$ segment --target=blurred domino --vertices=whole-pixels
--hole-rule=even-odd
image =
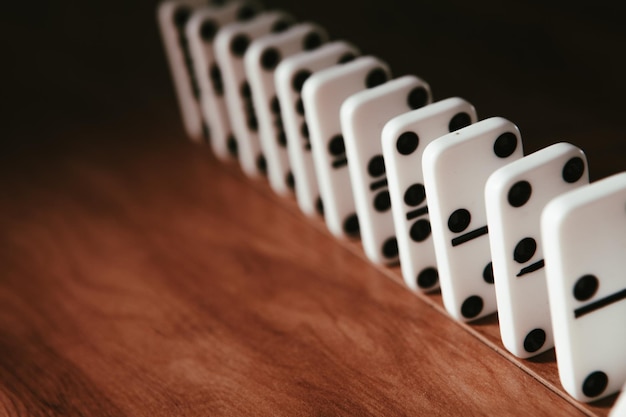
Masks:
[[[476,111],[471,104],[460,98],[450,98],[429,105],[423,108],[406,113],[391,119],[384,127],[382,133],[382,147],[386,170],[395,232],[397,240],[401,267],[404,280],[407,286],[414,290],[426,291],[438,288],[438,274],[429,218],[422,171],[422,153],[428,144],[441,136],[457,130],[477,121]]]
[[[357,237],[359,233],[359,224],[355,208],[340,120],[340,107],[346,99],[357,92],[385,83],[391,76],[388,66],[377,58],[366,56],[345,64],[322,70],[312,75],[303,85],[302,96],[309,132],[315,169],[321,196],[324,203],[324,215],[327,226],[335,237]]]
[[[199,103],[199,90],[192,63],[187,37],[184,29],[194,9],[212,3],[205,0],[168,0],[159,4],[157,11],[157,17],[161,34],[173,79],[178,102],[185,130],[189,137],[196,142],[201,142],[205,136],[206,128],[203,124]]]
[[[280,110],[280,106],[276,93],[274,78],[275,69],[282,60],[301,51],[309,51],[320,47],[327,39],[327,34],[321,27],[308,23],[304,23],[295,26],[282,33],[269,35],[255,40],[249,47],[244,58],[244,63],[247,77],[251,87],[253,103],[257,114],[261,146],[267,162],[267,169],[270,185],[275,192],[284,196],[289,190],[294,188],[295,181],[289,165],[287,150],[287,141]]]
[[[258,123],[256,114],[252,101],[252,93],[245,73],[244,62],[244,55],[253,40],[271,33],[279,33],[288,29],[293,22],[293,17],[281,12],[265,12],[248,22],[238,23],[232,23],[224,27],[217,33],[214,43],[215,56],[222,73],[225,99],[229,118],[237,146],[238,159],[244,172],[251,177],[256,177],[266,172],[266,163],[265,158],[261,151],[258,133]]]
[[[317,50],[302,52],[285,59],[278,66],[275,72],[275,78],[276,90],[280,105],[285,133],[287,138],[289,161],[296,184],[296,195],[299,206],[306,215],[313,216],[317,212],[323,215],[323,207],[312,158],[308,124],[305,119],[305,113],[301,94],[304,83],[315,72],[338,64],[342,64],[353,60],[360,52],[352,45],[342,41],[337,41],[322,46]]]
[[[556,198],[547,205],[541,217],[542,235],[555,347],[561,383],[567,392],[579,401],[594,401],[620,391],[626,380],[626,291],[626,173],[622,173],[569,192]]]
[[[215,59],[213,44],[215,36],[221,27],[235,21],[246,21],[251,19],[260,11],[260,6],[255,2],[247,0],[230,2],[222,7],[206,7],[195,10],[186,26],[185,31],[189,43],[189,47],[200,92],[200,105],[201,113],[208,130],[209,141],[214,152],[219,158],[224,159],[236,155],[236,142],[233,136],[223,96],[224,92],[221,71]]]
[[[497,169],[521,157],[523,153],[520,133],[514,124],[502,118],[489,118],[444,136],[430,143],[424,151],[422,163],[434,245],[444,306],[451,316],[462,322],[477,319],[496,312],[496,303],[491,260],[484,196],[485,183],[490,175]]]
[[[388,189],[381,143],[382,126],[392,118],[403,113],[423,107],[431,101],[430,87],[422,80],[414,76],[404,76],[377,87],[357,93],[347,99],[341,107],[340,116],[352,188],[359,220],[362,241],[366,256],[375,264],[390,264],[398,261],[398,248],[390,209],[391,203]]]

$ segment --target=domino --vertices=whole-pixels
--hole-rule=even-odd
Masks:
[[[193,13],[186,26],[185,30],[199,89],[199,97],[201,113],[206,126],[211,127],[207,135],[213,151],[219,159],[226,159],[232,156],[236,156],[237,144],[232,132],[224,100],[224,91],[221,72],[220,68],[215,59],[213,44],[215,36],[221,27],[235,21],[248,21],[258,14],[261,6],[251,1],[233,1],[222,7],[209,7],[198,9]]]
[[[626,232],[626,173],[620,173],[587,186],[581,187],[557,197],[547,205],[541,217],[541,223],[549,298],[559,376],[564,389],[577,400],[587,402],[603,398],[620,390],[626,381],[626,327],[623,322],[626,315]]]
[[[501,336],[504,346],[517,357],[526,358],[537,355],[553,347],[553,337],[549,306],[540,227],[540,216],[547,203],[556,196],[589,183],[587,162],[583,151],[569,143],[558,143],[513,162],[495,171],[488,179],[485,189],[485,201],[495,287]]]
[[[392,118],[403,113],[420,108],[431,102],[431,94],[429,85],[415,76],[404,76],[375,88],[357,93],[347,99],[341,107],[340,113],[341,125],[344,137],[348,166],[360,228],[362,243],[367,257],[375,264],[392,264],[398,261],[398,246],[395,234],[391,212],[391,202],[387,182],[384,159],[382,154],[381,135],[384,124]]]
[[[295,187],[295,181],[289,165],[287,149],[287,140],[282,119],[280,105],[277,95],[274,81],[275,69],[283,59],[302,51],[310,51],[320,47],[327,39],[327,34],[321,27],[308,23],[302,23],[282,33],[270,35],[258,39],[251,44],[244,58],[245,71],[250,84],[254,106],[257,112],[261,147],[266,158],[269,182],[273,190],[280,195],[285,195]]]
[[[393,118],[383,128],[381,141],[387,176],[391,206],[402,274],[405,284],[414,291],[429,291],[438,288],[438,273],[429,217],[422,171],[422,154],[428,144],[439,137],[467,126],[477,121],[476,111],[471,104],[460,98],[449,98]],[[385,231],[385,235],[391,235],[391,230]]]
[[[502,118],[490,118],[446,135],[430,143],[424,150],[422,162],[425,189],[428,202],[433,240],[439,273],[440,287],[445,308],[451,316],[460,321],[471,321],[496,312],[496,306],[484,195],[485,182],[496,169],[522,157],[523,151],[519,130],[514,124]]]
[[[248,80],[245,73],[244,56],[250,44],[257,38],[273,33],[281,33],[288,29],[293,23],[293,17],[281,12],[265,12],[248,22],[232,23],[222,28],[217,34],[214,41],[215,58],[222,72],[224,95],[229,119],[237,146],[238,159],[244,173],[250,177],[258,177],[266,173],[266,160],[261,151],[260,142],[258,134],[258,121],[252,99],[252,94]]]
[[[389,67],[379,59],[367,55],[344,64],[319,71],[310,76],[303,86],[302,96],[310,138],[314,165],[321,197],[324,204],[324,218],[329,231],[338,238],[359,237],[359,222],[356,213],[348,169],[348,160],[346,156],[343,136],[340,121],[340,107],[346,99],[357,92],[384,84],[391,76]]]
[[[194,142],[202,142],[206,136],[207,128],[203,123],[198,100],[200,93],[191,58],[187,37],[184,29],[194,9],[211,3],[204,0],[170,0],[160,3],[157,9],[157,18],[168,62],[172,76],[184,127],[187,134]]]
[[[297,201],[300,208],[306,215],[313,216],[317,213],[323,216],[323,204],[319,194],[319,190],[312,156],[309,129],[305,116],[305,110],[301,95],[302,89],[306,80],[315,72],[338,64],[344,64],[354,59],[360,53],[355,46],[342,41],[337,41],[324,45],[316,50],[299,53],[282,61],[275,70],[275,82],[277,95],[279,100],[283,123],[286,136],[289,161],[297,187],[295,188]]]

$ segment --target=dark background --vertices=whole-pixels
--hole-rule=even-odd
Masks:
[[[279,8],[291,12],[300,20],[314,21],[325,27],[334,39],[346,39],[360,47],[363,53],[377,55],[389,63],[395,76],[414,73],[429,82],[436,100],[459,95],[474,104],[481,119],[493,116],[507,117],[521,128],[527,153],[559,141],[568,141],[582,147],[588,154],[592,178],[597,179],[625,168],[624,102],[626,65],[623,61],[626,32],[623,24],[626,6],[607,2],[589,2],[584,6],[534,1],[411,1],[389,0],[377,2],[326,0],[295,2],[284,0],[264,0],[267,8]],[[100,129],[106,138],[107,127],[114,121],[142,125],[163,123],[164,118],[179,118],[156,23],[156,1],[70,1],[13,2],[0,14],[0,46],[3,52],[1,76],[3,81],[2,105],[3,125],[1,158],[27,157],[32,152],[62,152],[79,141],[85,145],[98,140],[88,137],[77,138],[71,132],[86,125]],[[181,126],[179,135],[170,140],[186,141]],[[106,140],[117,140],[113,133]],[[147,136],[135,140],[151,140]]]

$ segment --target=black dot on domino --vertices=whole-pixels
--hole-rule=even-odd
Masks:
[[[370,71],[366,77],[365,84],[367,88],[372,88],[380,85],[386,82],[388,78],[387,73],[381,68],[377,68]]]
[[[277,137],[278,144],[283,148],[287,146],[287,139],[286,135],[284,131],[279,131]]]
[[[409,93],[407,101],[410,109],[417,109],[423,107],[428,104],[429,96],[428,91],[422,86],[418,86],[420,87],[416,87]]]
[[[464,318],[471,319],[477,317],[483,309],[483,301],[481,297],[477,296],[469,296],[463,303],[461,307],[461,313]]]
[[[471,119],[470,115],[464,112],[462,112],[455,115],[451,120],[448,126],[449,132],[453,132],[468,126],[471,124]]]
[[[280,114],[280,103],[277,97],[275,96],[274,96],[271,101],[270,106],[271,111],[275,114],[277,115]]]
[[[315,206],[318,213],[322,216],[324,216],[324,210],[323,201],[320,196],[316,200],[316,204]]]
[[[265,175],[267,172],[267,163],[265,158],[262,154],[257,157],[257,159],[256,164],[259,171],[260,172]]]
[[[288,186],[292,191],[295,190],[295,179],[292,172],[291,171],[287,173],[286,179],[286,183]]]
[[[266,70],[273,70],[277,66],[281,59],[281,56],[279,52],[276,48],[267,48],[261,55],[260,61],[262,67]]]
[[[280,20],[273,24],[271,31],[273,33],[279,33],[284,31],[290,27],[291,23],[285,20]]]
[[[389,259],[390,259],[394,258],[398,256],[398,248],[397,241],[395,237],[392,237],[387,239],[384,243],[382,248],[382,252],[383,256]]]
[[[416,282],[418,287],[422,289],[427,289],[431,288],[437,284],[438,280],[438,272],[435,268],[427,268],[422,271],[418,274]]]
[[[344,221],[343,228],[345,232],[348,236],[355,237],[359,236],[360,228],[358,219],[357,215],[354,213],[347,217]]]
[[[494,143],[493,149],[495,154],[500,158],[506,158],[513,154],[517,147],[517,136],[511,132],[507,132],[502,134],[498,137]]]
[[[509,191],[507,198],[510,205],[514,207],[520,207],[526,204],[530,198],[532,193],[532,187],[530,183],[526,181],[519,181],[512,186]]]
[[[242,85],[240,89],[240,92],[243,97],[247,98],[251,98],[251,90],[248,82],[246,80]]]
[[[465,209],[456,209],[450,216],[448,220],[448,227],[451,232],[458,233],[463,231],[469,226],[471,219],[471,215],[469,211]]]
[[[573,294],[576,299],[580,301],[584,301],[592,298],[595,294],[599,286],[599,280],[593,275],[585,275],[578,279],[574,287]]]
[[[371,177],[375,177],[382,176],[385,172],[385,168],[384,159],[382,155],[377,155],[372,158],[368,164],[368,171]]]
[[[189,18],[190,17],[191,9],[187,7],[183,6],[181,7],[180,7],[174,12],[173,17],[174,23],[177,27],[181,28],[185,25]]]
[[[562,174],[563,179],[568,183],[574,183],[578,181],[583,175],[585,170],[585,165],[583,160],[579,157],[574,157],[567,161],[563,169]]]
[[[492,262],[489,262],[484,269],[482,274],[483,278],[484,281],[489,284],[494,284],[494,281],[493,266]]]
[[[356,57],[353,53],[349,52],[340,57],[338,61],[338,64],[344,64],[353,61]]]
[[[514,250],[514,260],[519,263],[524,263],[530,260],[536,252],[537,246],[536,241],[532,238],[528,237],[521,240],[516,246]]]
[[[319,33],[315,32],[311,32],[304,37],[303,44],[304,50],[309,51],[318,48],[322,43],[322,39]]]
[[[210,69],[210,78],[212,82],[213,88],[217,96],[223,96],[224,91],[223,88],[223,83],[220,69],[217,64],[214,63]]]
[[[343,136],[341,134],[334,136],[330,141],[328,147],[330,153],[335,156],[339,156],[344,154],[345,152],[345,146]]]
[[[397,140],[396,147],[399,153],[403,155],[408,155],[415,151],[419,144],[419,138],[416,132],[408,131],[403,133],[399,136]]]
[[[307,138],[309,138],[309,131],[308,126],[306,122],[303,122],[302,126],[301,127],[301,133],[302,137]]]
[[[417,242],[421,242],[425,240],[430,236],[431,232],[431,226],[429,220],[421,219],[416,222],[411,226],[410,231],[410,236],[413,241]]]
[[[299,70],[294,76],[292,80],[292,86],[295,92],[301,92],[301,91],[306,80],[310,77],[311,73],[310,71],[306,70]]]
[[[203,40],[207,42],[211,42],[214,38],[218,30],[218,26],[216,22],[212,20],[207,20],[202,23],[200,30],[200,33]]]
[[[586,377],[583,383],[582,390],[585,395],[591,398],[596,397],[603,393],[608,385],[608,376],[604,372],[600,371],[595,371]]]
[[[237,20],[241,21],[245,21],[249,20],[254,17],[257,13],[256,9],[250,5],[245,5],[241,7],[237,13]]]
[[[295,106],[297,113],[303,116],[304,116],[305,112],[303,101],[300,97],[296,103],[296,106]]]
[[[426,198],[424,185],[420,184],[412,184],[405,192],[404,197],[404,201],[407,205],[415,207],[421,204]]]
[[[544,330],[538,328],[533,330],[528,333],[524,340],[524,348],[527,352],[532,353],[538,351],[544,344],[546,340],[546,334]]]
[[[238,150],[238,145],[236,140],[234,136],[232,134],[228,136],[227,143],[227,147],[230,154],[234,156],[237,156]]]
[[[249,129],[253,131],[257,131],[258,129],[258,121],[256,117],[257,116],[251,115],[250,116],[247,120],[247,124]]]
[[[239,57],[243,57],[250,43],[250,39],[246,35],[240,34],[235,36],[231,42],[230,49],[233,54]]]
[[[379,212],[383,212],[388,210],[391,206],[390,196],[388,191],[382,191],[375,196],[374,203],[374,208]]]

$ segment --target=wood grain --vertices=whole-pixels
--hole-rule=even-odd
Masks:
[[[220,166],[201,148],[162,139],[159,132],[125,126],[113,134],[150,134],[152,146],[121,147],[103,142],[47,160],[32,156],[27,163],[4,168],[2,186],[6,191],[1,222],[4,271],[1,288],[0,386],[3,411],[9,415],[380,415],[481,413],[488,409],[499,415],[514,413],[522,403],[528,413],[546,416],[555,411],[576,414],[577,410],[512,363],[498,355],[450,319],[387,278],[351,250],[333,240],[327,233],[311,225],[289,206],[275,200],[265,185],[252,183],[230,168]]]
[[[16,3],[0,29],[2,46],[9,57],[6,126],[0,154],[0,394],[0,416],[309,415],[607,415],[615,397],[590,405],[574,402],[560,388],[553,351],[527,362],[515,359],[502,348],[495,315],[472,325],[457,324],[444,313],[440,295],[416,295],[402,286],[398,268],[377,268],[366,261],[358,242],[339,242],[331,237],[320,219],[304,219],[292,199],[278,199],[264,182],[245,179],[235,164],[217,163],[206,148],[189,145],[183,135],[154,21],[154,1],[140,1],[131,7],[122,2],[47,2],[33,12]],[[420,6],[395,2],[382,4],[349,2],[342,8],[328,0],[312,3],[266,2],[323,25],[335,36],[349,38],[364,50],[385,57],[397,74],[411,71],[429,80],[438,98],[459,94],[475,104],[481,116],[502,115],[520,124],[528,152],[562,139],[586,150],[594,179],[623,170],[623,128],[617,93],[624,90],[616,63],[605,73],[598,65],[624,37],[605,15],[540,6],[530,11],[513,2],[509,11],[496,11],[488,1],[471,10],[454,1]],[[582,34],[595,33],[595,45],[581,43]],[[583,62],[574,45],[598,59]],[[417,40],[410,59],[406,55],[406,39]],[[592,82],[582,82],[585,74],[604,74]],[[358,7],[360,16],[344,24]],[[427,17],[414,25],[418,12]]]

